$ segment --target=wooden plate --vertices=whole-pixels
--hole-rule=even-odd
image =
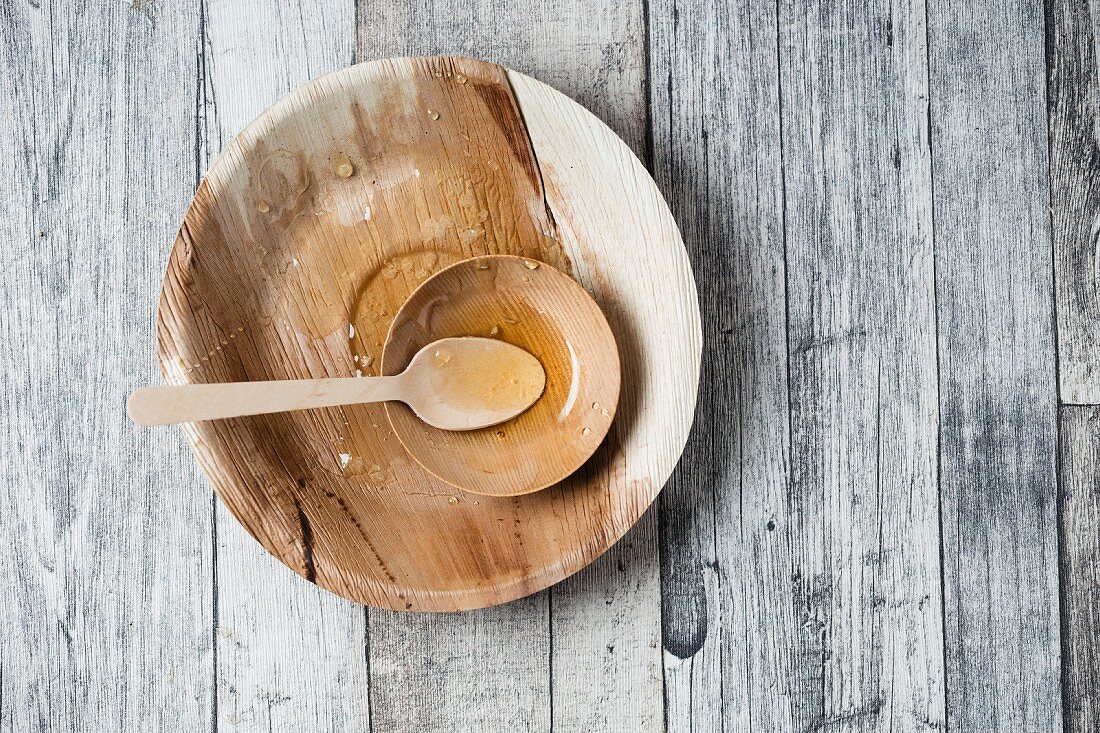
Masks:
[[[465,495],[426,472],[403,451],[378,404],[191,424],[184,428],[198,460],[229,509],[270,552],[306,578],[349,599],[392,609],[458,610],[500,603],[537,591],[580,569],[613,544],[649,506],[680,456],[692,420],[701,346],[698,304],[686,252],[667,207],[641,164],[613,133],[579,105],[537,81],[495,65],[458,58],[383,60],[351,67],[310,82],[270,108],[228,145],[198,189],[171,253],[158,312],[158,356],[169,383],[321,377],[377,373],[385,335],[400,304],[431,272],[474,255],[513,254],[546,262],[572,275],[601,304],[619,345],[623,373],[619,409],[604,444],[582,469],[550,489],[515,498]]]

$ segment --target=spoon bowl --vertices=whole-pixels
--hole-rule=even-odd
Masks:
[[[392,378],[402,380],[403,401],[425,423],[441,430],[460,431],[479,429],[499,424],[517,416],[533,404],[543,392],[545,385],[545,371],[537,359],[519,347],[489,338],[467,337],[441,339],[425,346],[417,353],[402,374]]]

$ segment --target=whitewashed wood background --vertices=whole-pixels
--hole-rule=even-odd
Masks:
[[[1100,280],[1099,3],[1094,0],[776,0],[550,0],[531,4],[486,0],[157,0],[70,2],[0,0],[0,401],[0,731],[208,730],[231,731],[1097,731],[1100,720]],[[528,73],[575,97],[610,124],[649,165],[682,226],[700,285],[707,343],[696,426],[683,462],[656,506],[620,544],[588,570],[546,592],[500,608],[449,616],[367,610],[318,590],[266,555],[215,501],[177,430],[138,430],[123,417],[124,395],[155,379],[152,317],[170,243],[199,177],[234,131],[300,82],[359,60],[439,52],[477,56]]]

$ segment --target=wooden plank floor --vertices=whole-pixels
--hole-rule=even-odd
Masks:
[[[75,4],[52,0],[0,0],[0,158],[10,163],[0,194],[0,335],[4,388],[0,394],[0,731],[129,729],[371,731],[1100,731],[1100,6],[1087,0],[902,0],[696,3],[679,0],[560,0],[531,4],[445,0],[141,0]],[[154,380],[153,311],[171,240],[199,178],[229,138],[268,105],[307,79],[364,59],[453,52],[499,62],[548,82],[600,115],[648,164],[681,225],[698,281],[706,331],[702,384],[694,431],[680,465],[654,508],[618,546],[580,574],[545,592],[502,607],[462,614],[424,615],[368,610],[310,586],[265,553],[214,499],[177,431],[133,428],[121,409],[129,389]]]

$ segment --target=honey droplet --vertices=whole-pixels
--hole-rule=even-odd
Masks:
[[[360,363],[362,365],[365,367],[370,367],[374,362],[374,357],[368,355],[361,358]]]
[[[341,178],[350,178],[356,170],[350,161],[345,160],[338,165],[335,172]]]
[[[338,455],[341,473],[346,476],[353,476],[362,475],[365,469],[365,465],[364,461],[361,457],[352,455],[347,453],[341,453]]]
[[[386,475],[386,471],[380,466],[376,464],[372,466],[367,476],[375,483],[380,485],[385,483]]]
[[[497,437],[501,438],[505,437],[505,432],[502,430],[497,430],[496,433]]]
[[[460,241],[464,244],[469,244],[473,242],[483,235],[484,229],[467,228],[460,233]]]
[[[587,436],[591,434],[592,432],[590,428],[586,427],[584,427],[582,431],[582,435]]]
[[[482,262],[478,263],[478,269],[481,270],[489,270],[490,266],[488,262]]]
[[[268,213],[270,210],[270,205],[266,201],[260,200],[255,208],[261,213]]]
[[[532,270],[539,269],[540,263],[535,261],[529,260],[525,260],[524,265],[527,269]]]
[[[600,403],[597,401],[592,403],[592,408],[597,410],[600,409]]]
[[[438,111],[429,108],[427,111],[429,118],[433,120],[437,120],[441,117]]]
[[[466,85],[468,79],[464,74],[458,73],[455,76],[455,80],[460,84]]]
[[[500,329],[499,325],[494,325],[489,332],[490,337],[496,336],[500,334]]]
[[[452,505],[457,505],[459,501],[457,497],[453,496],[452,496],[448,498],[448,503]]]

